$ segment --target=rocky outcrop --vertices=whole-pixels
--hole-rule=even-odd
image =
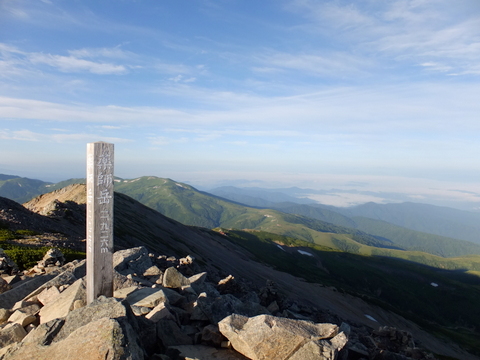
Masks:
[[[343,323],[316,323],[312,321],[318,311],[301,306],[279,295],[274,284],[269,281],[263,289],[248,288],[232,276],[213,281],[206,272],[200,272],[192,257],[176,258],[154,255],[143,246],[119,251],[114,254],[115,290],[113,298],[101,297],[89,304],[85,305],[85,261],[71,263],[60,266],[62,262],[51,264],[49,272],[29,272],[11,289],[0,295],[0,351],[0,360],[81,359],[155,360],[206,359],[252,360],[271,359],[307,360],[312,359],[434,359],[430,355],[418,349],[409,334],[392,328],[380,328],[372,332],[365,328],[360,329]]]
[[[339,332],[339,327],[334,324],[315,324],[311,322],[264,315],[249,318],[241,315],[233,314],[219,322],[220,332],[229,339],[234,349],[253,360],[265,360],[269,359],[286,360],[335,359],[338,352],[344,347],[348,340],[348,335],[343,331]]]

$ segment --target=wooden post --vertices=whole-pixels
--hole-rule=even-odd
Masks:
[[[113,296],[113,209],[114,195],[113,191],[114,179],[114,144],[102,142],[87,143],[87,270],[86,275],[87,305],[101,295],[109,297]]]

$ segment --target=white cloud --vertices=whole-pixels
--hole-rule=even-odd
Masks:
[[[456,2],[444,0],[430,1],[408,0],[399,0],[384,2],[352,2],[341,1],[329,2],[310,0],[293,0],[288,8],[303,15],[310,22],[302,27],[311,36],[330,38],[340,44],[348,46],[353,56],[372,56],[378,59],[379,55],[392,59],[396,63],[411,64],[436,62],[438,67],[429,67],[429,71],[435,70],[444,73],[446,68],[451,68],[455,74],[476,74],[480,57],[480,7],[477,0],[463,0]]]
[[[4,140],[9,140],[30,141],[41,141],[43,137],[41,134],[38,134],[33,132],[29,130],[21,130],[15,131],[4,130],[0,131],[0,138]]]
[[[163,136],[149,136],[148,139],[152,145],[164,146],[166,145],[177,144],[181,144],[188,143],[189,139],[185,137],[184,137],[177,139],[170,138]]]
[[[196,79],[197,78],[193,77],[186,78],[181,74],[174,77],[167,79],[176,83],[182,82],[183,83],[191,83],[196,81]]]
[[[127,59],[136,55],[131,52],[123,50],[120,46],[117,46],[112,48],[85,48],[73,50],[69,50],[68,53],[72,56],[78,58],[106,58],[123,59]]]
[[[49,102],[27,99],[19,99],[4,97],[0,97],[0,117],[7,119],[23,119],[46,120],[64,122],[107,123],[130,123],[135,125],[149,123],[160,123],[164,121],[168,121],[168,123],[175,123],[178,119],[189,120],[192,116],[184,112],[171,109],[166,109],[150,107],[124,107],[112,105],[104,106],[80,105],[67,105]]]
[[[32,142],[43,142],[47,143],[54,142],[59,143],[80,142],[85,143],[95,141],[102,141],[120,143],[130,142],[133,140],[122,138],[105,136],[100,134],[88,133],[72,133],[68,134],[64,133],[58,134],[47,134],[34,132],[30,130],[19,130],[15,131],[7,130],[0,130],[0,139],[7,140],[14,140]]]
[[[7,119],[39,119],[63,122],[83,122],[117,126],[123,124],[146,126],[152,125],[174,128],[182,128],[187,125],[193,130],[203,128],[208,131],[228,130],[260,132],[265,131],[274,136],[291,136],[292,132],[315,134],[349,134],[360,135],[405,134],[421,131],[436,136],[440,134],[478,131],[480,126],[476,114],[480,113],[480,103],[475,99],[479,87],[475,84],[455,84],[426,83],[422,84],[398,85],[378,87],[341,87],[294,96],[272,97],[268,98],[233,92],[214,92],[199,88],[178,87],[179,108],[105,105],[99,106],[80,104],[62,104],[35,100],[6,97],[0,97],[0,117]],[[193,106],[188,111],[180,110],[183,99],[200,103],[198,107]]]
[[[123,74],[127,72],[127,69],[122,65],[118,65],[107,63],[102,63],[81,59],[71,56],[66,56],[46,54],[34,53],[29,56],[29,60],[34,64],[42,63],[57,68],[63,72],[88,72],[101,75],[112,74]]]
[[[261,71],[271,72],[276,67],[309,73],[323,76],[340,78],[355,75],[360,75],[364,73],[364,69],[372,67],[372,62],[366,59],[362,59],[358,56],[354,57],[347,53],[338,52],[332,53],[325,52],[321,54],[312,53],[308,54],[303,53],[297,54],[275,52],[277,53],[267,54],[259,57],[259,60],[263,62],[265,66],[260,68]],[[258,67],[254,68],[258,71]]]
[[[87,60],[72,55],[66,56],[33,52],[28,52],[20,50],[16,47],[4,43],[0,43],[0,52],[1,56],[0,63],[0,67],[3,71],[12,75],[24,75],[38,70],[34,67],[39,64],[45,64],[66,73],[73,72],[88,72],[99,75],[116,74],[124,74],[129,70],[123,65],[117,65],[112,63]]]

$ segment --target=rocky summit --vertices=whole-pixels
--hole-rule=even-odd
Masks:
[[[87,306],[85,290],[85,261],[75,261],[64,264],[62,255],[58,250],[50,251],[34,269],[3,276],[0,297],[0,360],[129,359],[133,360],[154,359],[170,360],[189,359],[257,360],[362,359],[436,359],[433,355],[417,347],[410,333],[389,327],[381,327],[374,330],[348,323],[315,323],[315,309],[300,309],[298,304],[280,295],[274,282],[268,281],[262,289],[250,288],[230,275],[218,281],[201,267],[193,257],[178,258],[154,254],[142,246],[114,252],[114,297],[101,296]]]

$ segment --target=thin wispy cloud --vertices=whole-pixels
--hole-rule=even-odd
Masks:
[[[127,72],[127,69],[122,65],[117,65],[109,63],[96,62],[77,58],[73,56],[66,56],[46,54],[37,54],[39,53],[29,55],[29,60],[34,64],[45,64],[58,69],[63,72],[81,72],[83,71],[101,75],[114,74],[123,74]]]
[[[123,74],[127,72],[127,68],[122,65],[118,65],[110,63],[87,60],[73,56],[64,56],[55,54],[33,53],[22,51],[15,47],[5,44],[0,44],[0,51],[2,58],[2,64],[6,71],[15,72],[19,72],[21,67],[28,71],[31,66],[40,65],[44,64],[63,72],[87,72],[100,75],[115,74]]]
[[[102,141],[121,143],[127,143],[133,141],[129,139],[107,136],[97,133],[71,133],[49,134],[36,132],[24,129],[24,130],[13,131],[9,130],[0,130],[0,139],[5,140],[16,140],[24,142],[45,142],[43,143],[53,142],[66,144],[74,142],[78,142],[85,143],[90,142],[94,139],[98,139]],[[55,131],[60,131],[56,129]]]
[[[380,53],[397,61],[406,61],[425,63],[434,62],[440,65],[432,69],[444,72],[447,67],[459,74],[473,71],[480,57],[478,26],[480,19],[478,2],[467,0],[458,3],[466,8],[471,7],[472,12],[465,11],[458,16],[458,11],[454,11],[450,14],[444,10],[448,5],[446,1],[425,1],[403,0],[382,3],[346,2],[348,1],[328,2],[309,0],[292,1],[289,8],[304,15],[311,23],[303,29],[319,36],[329,36],[344,43],[356,42],[355,53],[376,55]]]

